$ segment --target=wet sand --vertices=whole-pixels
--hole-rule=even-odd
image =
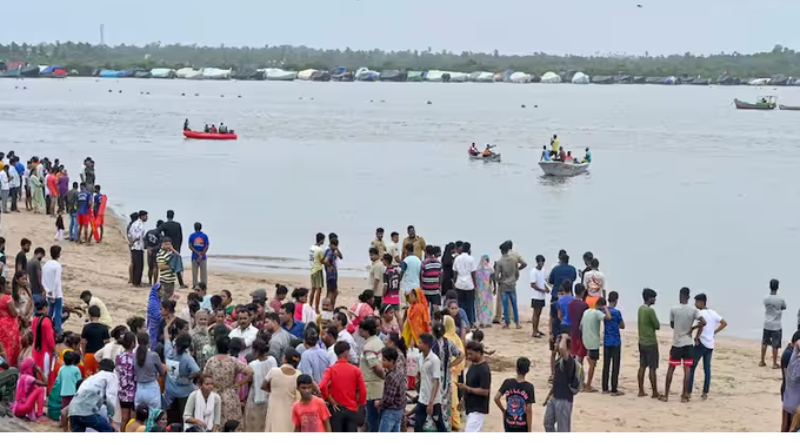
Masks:
[[[598,393],[576,395],[572,423],[575,432],[627,431],[632,432],[685,432],[778,431],[780,427],[780,371],[758,367],[759,344],[753,340],[717,339],[712,368],[713,376],[710,395],[707,401],[700,400],[703,375],[701,367],[696,374],[694,399],[688,404],[679,402],[682,371],[676,370],[670,402],[664,403],[648,398],[638,398],[636,378],[638,359],[635,323],[631,322],[623,334],[623,349],[620,388],[626,395],[616,398]],[[89,289],[105,302],[116,324],[122,324],[132,315],[145,315],[148,288],[133,289],[127,282],[129,255],[121,227],[108,227],[103,243],[86,246],[61,241],[65,303],[78,304],[80,291]],[[535,385],[537,403],[533,409],[533,431],[543,431],[543,402],[548,390],[549,354],[547,339],[530,339],[531,323],[523,323],[523,330],[501,330],[498,325],[486,331],[485,345],[497,353],[488,360],[493,371],[492,398],[504,379],[513,377],[516,359],[523,354],[532,360],[532,369],[527,379]],[[213,293],[226,288],[233,294],[234,303],[250,302],[249,293],[258,288],[266,288],[270,297],[274,296],[274,284],[280,283],[291,287],[309,285],[306,274],[246,273],[221,270],[212,258],[209,264],[209,288]],[[10,265],[18,251],[20,239],[26,237],[32,240],[34,248],[41,246],[47,250],[54,242],[54,218],[24,212],[20,214],[3,215],[1,231],[7,242],[6,252]],[[341,278],[340,283],[341,295],[337,305],[351,306],[367,281],[360,278]],[[661,359],[659,374],[659,389],[663,391],[666,363],[672,332],[667,324],[659,334]],[[492,402],[483,431],[503,431],[502,414]],[[529,321],[531,313],[527,296],[520,300],[521,318]],[[65,329],[79,330],[83,321],[73,317],[65,324]],[[55,424],[30,425],[35,431],[54,431]],[[600,389],[601,365],[595,372],[594,386]],[[636,308],[636,301],[623,301],[628,308]],[[190,270],[184,278],[191,282]]]

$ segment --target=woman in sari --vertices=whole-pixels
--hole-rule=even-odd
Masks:
[[[18,367],[18,359],[20,352],[20,331],[18,323],[18,315],[17,308],[11,295],[3,291],[0,297],[0,340],[6,352],[8,362],[11,367]],[[5,279],[0,276],[0,289],[5,289]]]
[[[47,303],[43,301],[36,302],[36,310],[37,316],[33,318],[32,322],[33,338],[33,344],[32,357],[35,363],[44,374],[44,378],[49,382],[49,375],[54,361],[55,353],[55,334],[51,319],[47,316],[48,310]]]
[[[444,316],[444,326],[445,330],[444,337],[451,343],[455,345],[460,352],[462,357],[465,357],[465,352],[464,345],[457,332],[455,320],[450,316]],[[452,418],[451,416],[452,428],[459,431],[461,427],[461,419],[458,410],[459,398],[458,391],[451,391],[452,397]],[[452,363],[451,371],[452,375],[451,382],[458,382],[461,375],[464,369],[464,360],[457,360]],[[443,399],[443,405],[447,402]]]
[[[43,213],[45,209],[45,202],[43,185],[41,179],[33,171],[29,177],[29,181],[31,193],[32,206],[35,214],[39,214]]]
[[[410,305],[406,312],[402,335],[405,342],[411,348],[416,348],[419,343],[419,338],[421,334],[430,332],[430,319],[427,300],[421,289],[417,288],[408,292],[406,296],[407,301]]]
[[[453,381],[451,369],[463,363],[465,358],[463,353],[456,345],[445,336],[445,326],[441,323],[434,323],[432,330],[435,341],[430,350],[440,358],[441,366],[441,378],[439,391],[442,396],[442,413],[443,421],[448,431],[451,429],[451,421],[453,414],[452,404],[446,402],[452,400],[452,396]]]
[[[493,269],[489,262],[489,255],[482,255],[479,265],[475,274],[476,281],[475,286],[475,306],[476,322],[481,329],[492,326],[492,316],[493,298],[491,285],[493,272]]]

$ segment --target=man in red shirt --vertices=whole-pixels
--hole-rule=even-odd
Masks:
[[[350,346],[345,342],[337,342],[334,347],[334,352],[337,357],[337,362],[326,370],[319,385],[323,398],[329,403],[331,414],[331,425],[333,432],[356,432],[358,424],[358,408],[366,406],[366,387],[362,373],[358,367],[349,363],[349,356]]]

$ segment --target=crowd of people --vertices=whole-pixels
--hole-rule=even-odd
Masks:
[[[482,431],[493,400],[507,432],[530,432],[539,421],[547,432],[571,432],[573,404],[579,394],[601,392],[618,398],[622,351],[621,330],[625,329],[617,292],[607,290],[599,259],[589,252],[583,255],[584,270],[574,268],[566,251],[558,252],[558,263],[548,270],[544,255],[537,255],[531,268],[508,240],[500,244],[498,260],[473,256],[470,242],[450,242],[442,248],[428,243],[410,225],[402,242],[396,231],[386,241],[381,227],[364,253],[370,257],[368,285],[351,307],[339,305],[339,263],[344,259],[336,233],[318,233],[309,251],[310,287],[288,288],[278,284],[270,298],[266,289],[256,289],[246,297],[223,290],[210,293],[206,263],[211,242],[198,221],[186,242],[192,258],[192,287],[183,282],[183,230],[173,211],[147,231],[148,212],[133,213],[126,232],[131,255],[129,283],[140,288],[147,258],[149,292],[140,313],[116,324],[103,301],[87,289],[80,294],[80,305],[64,304],[60,245],[34,248],[29,240],[22,238],[12,274],[4,254],[0,258],[0,399],[15,416],[37,422],[56,422],[63,431],[136,432],[319,432]],[[637,394],[668,402],[675,369],[682,369],[681,402],[691,402],[696,368],[703,360],[702,400],[709,396],[715,335],[728,326],[722,316],[708,306],[708,296],[682,288],[669,316],[673,334],[663,391],[659,391],[657,371],[661,361],[657,333],[662,327],[653,307],[659,297],[653,289],[644,289],[637,315],[639,364]],[[532,419],[535,388],[527,379],[532,361],[523,355],[516,360],[514,377],[493,383],[491,351],[484,343],[490,328],[522,330],[516,289],[520,280],[530,285],[532,315],[530,337],[550,343],[550,377],[543,420]],[[778,296],[779,282],[772,279],[766,309],[761,366],[769,346],[773,348],[773,367],[783,370],[783,432],[800,430],[800,329],[779,359],[781,315],[787,304]],[[71,315],[88,318],[79,331],[65,330],[62,323]],[[65,196],[65,210],[79,212],[83,201]],[[89,217],[94,217],[94,201],[81,186]],[[44,163],[45,178],[67,171]],[[40,163],[33,163],[23,177],[37,177]],[[549,323],[540,322],[549,299]]]

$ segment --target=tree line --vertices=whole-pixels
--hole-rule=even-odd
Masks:
[[[493,53],[433,51],[429,48],[424,51],[398,51],[337,49],[330,50],[288,45],[256,47],[211,47],[207,46],[153,43],[142,46],[123,45],[113,46],[95,45],[83,42],[57,42],[51,43],[30,44],[21,43],[0,44],[0,60],[25,62],[42,65],[61,65],[86,76],[98,68],[112,69],[205,67],[230,68],[236,69],[274,67],[290,70],[316,69],[325,70],[340,66],[353,70],[365,66],[378,71],[387,69],[420,70],[434,69],[465,72],[482,71],[497,72],[510,69],[540,75],[548,71],[582,71],[590,75],[695,76],[714,78],[726,73],[736,77],[767,77],[779,75],[800,77],[800,53],[777,44],[771,51],[751,54],[725,53],[704,56],[691,54],[660,56],[605,56],[551,55],[543,53],[528,55],[502,55],[496,49]]]

